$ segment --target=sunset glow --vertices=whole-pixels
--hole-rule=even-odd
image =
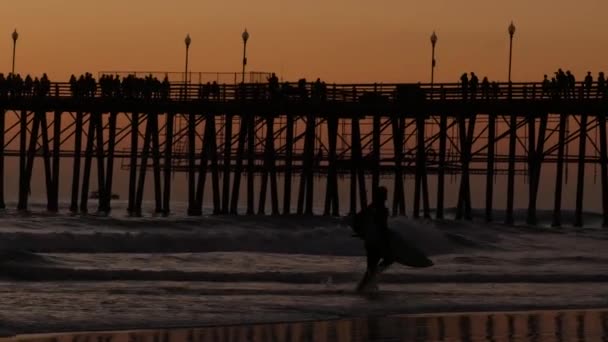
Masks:
[[[273,0],[258,2],[239,1],[220,2],[185,0],[175,2],[144,0],[90,2],[74,0],[42,1],[41,0],[4,1],[0,9],[3,15],[0,21],[1,71],[10,72],[12,52],[11,34],[16,27],[19,32],[16,68],[18,72],[37,74],[47,72],[52,79],[66,80],[71,73],[96,72],[103,70],[144,70],[183,71],[185,33],[192,35],[190,70],[195,71],[240,71],[242,47],[241,33],[246,26],[251,35],[248,45],[248,70],[275,72],[289,80],[320,77],[333,82],[413,82],[430,80],[431,49],[430,36],[434,29],[438,34],[436,82],[454,82],[464,72],[474,71],[479,75],[501,80],[507,79],[508,41],[507,25],[513,20],[517,27],[514,43],[513,81],[541,80],[544,73],[551,73],[558,67],[571,70],[580,77],[588,70],[596,72],[604,68],[608,49],[602,45],[607,33],[597,29],[604,22],[608,3],[596,0],[574,2],[549,0],[533,1],[517,0],[500,2],[472,0],[465,3],[446,0],[426,2],[383,1],[381,5],[370,1],[351,0],[292,2]]]

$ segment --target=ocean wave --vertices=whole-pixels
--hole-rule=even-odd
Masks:
[[[75,269],[51,267],[24,267],[20,265],[11,265],[5,264],[0,266],[0,278],[12,280],[44,282],[44,281],[158,281],[229,282],[233,283],[242,282],[264,282],[298,284],[341,283],[351,283],[359,280],[362,275],[358,272],[309,272],[305,273],[291,272],[241,272],[237,273],[215,272],[188,272],[172,270],[114,270],[92,269]],[[586,273],[486,273],[469,272],[447,273],[386,273],[381,276],[381,282],[406,284],[411,283],[575,283],[608,282],[608,274]]]

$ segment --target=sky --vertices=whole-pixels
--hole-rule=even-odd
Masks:
[[[186,33],[191,34],[190,71],[240,71],[242,56],[241,32],[247,28],[251,36],[248,45],[248,70],[275,72],[287,80],[322,78],[329,82],[426,82],[430,80],[431,56],[430,35],[435,29],[439,38],[436,51],[436,82],[455,82],[463,72],[475,71],[478,76],[499,80],[507,79],[509,42],[508,25],[512,19],[517,27],[513,44],[513,81],[541,80],[544,73],[550,73],[559,67],[572,70],[580,79],[588,71],[602,71],[608,58],[607,31],[601,29],[608,20],[608,2],[604,0],[513,0],[509,1],[483,0],[444,0],[424,1],[390,0],[316,0],[298,1],[276,0],[253,1],[237,0],[214,1],[204,0],[114,0],[94,1],[72,0],[5,0],[0,2],[0,44],[0,72],[10,72],[13,45],[11,34],[16,27],[19,33],[16,54],[16,71],[24,73],[40,74],[46,71],[53,80],[67,80],[71,73],[110,71],[182,71],[184,67]]]

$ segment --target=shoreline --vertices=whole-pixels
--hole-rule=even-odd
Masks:
[[[158,337],[161,333],[165,336],[171,335],[171,342],[179,342],[183,340],[178,338],[181,333],[185,336],[200,335],[213,330],[240,331],[237,335],[245,336],[248,330],[255,330],[260,328],[264,330],[277,330],[291,326],[299,325],[311,327],[318,325],[332,325],[347,324],[352,325],[357,322],[375,321],[380,322],[396,319],[404,320],[427,319],[444,319],[468,317],[473,318],[501,316],[523,316],[527,317],[549,315],[553,316],[584,315],[600,315],[608,318],[608,306],[570,306],[556,307],[543,305],[532,307],[510,307],[504,306],[493,308],[489,306],[481,306],[442,311],[438,310],[434,311],[424,310],[417,312],[413,310],[376,315],[362,315],[324,319],[288,320],[259,321],[255,322],[232,322],[220,323],[171,325],[150,327],[142,326],[130,326],[103,327],[85,326],[81,329],[57,328],[53,330],[14,330],[14,334],[8,334],[8,330],[0,330],[0,342],[39,342],[52,340],[56,342],[75,341],[81,338],[87,339],[91,338],[110,337],[112,341],[130,340],[134,337],[144,339],[152,337]]]

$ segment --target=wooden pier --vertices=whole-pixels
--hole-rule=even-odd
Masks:
[[[141,215],[146,177],[153,177],[154,211],[167,216],[171,211],[172,173],[185,172],[188,178],[188,215],[202,215],[204,205],[213,208],[213,214],[238,214],[241,185],[246,186],[246,215],[312,214],[316,175],[322,175],[326,182],[323,210],[324,215],[341,215],[340,202],[347,200],[350,214],[369,201],[366,177],[371,177],[371,186],[378,186],[381,177],[390,177],[394,185],[391,198],[393,215],[405,215],[408,207],[413,217],[445,217],[445,177],[457,174],[460,182],[456,206],[458,219],[472,219],[471,175],[485,175],[485,220],[493,221],[494,177],[499,174],[507,177],[505,224],[512,224],[516,198],[514,186],[516,176],[525,176],[528,184],[527,222],[535,225],[541,169],[548,164],[555,164],[553,225],[560,226],[565,166],[576,165],[576,194],[575,225],[582,226],[583,220],[585,166],[596,165],[600,167],[604,225],[608,225],[608,186],[606,120],[608,101],[604,92],[578,83],[572,90],[547,89],[540,83],[499,84],[490,91],[464,91],[459,84],[281,84],[280,90],[263,83],[219,85],[209,92],[208,85],[171,83],[166,93],[131,96],[107,95],[98,90],[86,96],[76,96],[68,83],[51,83],[50,94],[43,96],[0,94],[0,208],[5,208],[5,158],[19,158],[18,210],[27,210],[34,163],[43,163],[48,211],[58,211],[60,173],[72,173],[70,211],[86,213],[92,183],[99,192],[98,210],[110,212],[114,173],[117,158],[129,170],[128,209],[131,215]],[[343,176],[351,182],[349,198],[340,198],[338,183]],[[429,189],[429,177],[436,177],[437,187],[432,212]],[[61,159],[72,158],[72,171],[61,167]],[[413,176],[414,189],[405,189],[404,179]],[[414,191],[414,202],[406,207],[406,192]],[[206,187],[211,187],[211,203],[204,203]],[[93,167],[98,180],[90,180]],[[259,180],[260,190],[254,191],[254,183]],[[297,201],[292,204],[292,191]]]

